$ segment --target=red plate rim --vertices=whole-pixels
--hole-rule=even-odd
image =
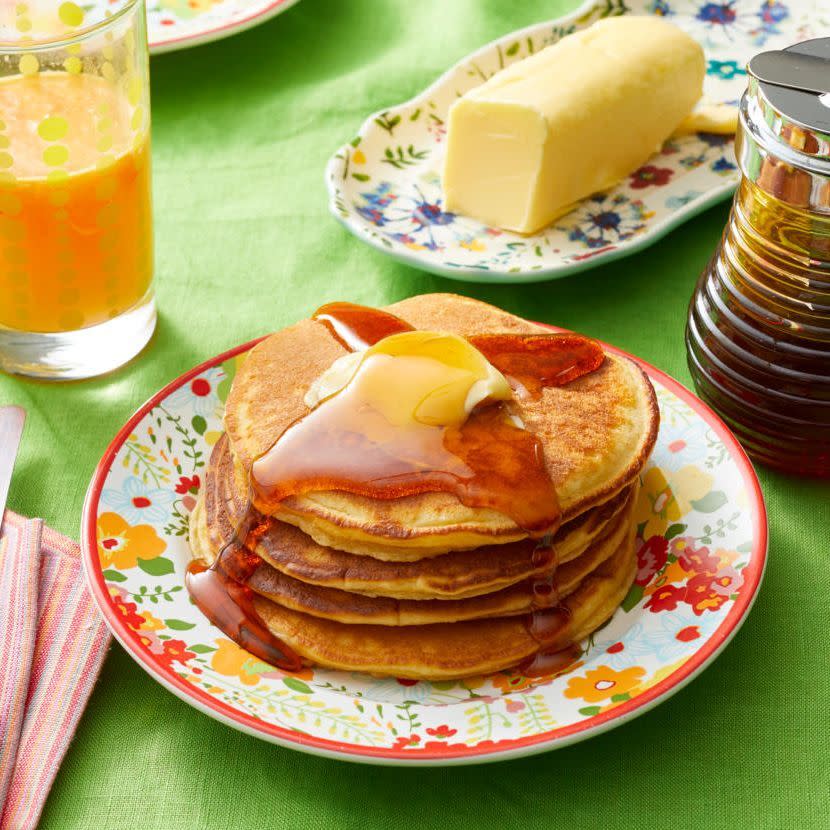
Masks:
[[[722,420],[704,403],[675,379],[648,363],[608,344],[602,343],[609,351],[633,360],[655,379],[689,405],[717,434],[738,466],[749,494],[753,521],[753,548],[750,563],[745,570],[745,584],[723,621],[699,650],[674,672],[638,696],[611,709],[578,722],[535,735],[470,746],[442,745],[441,749],[398,749],[358,746],[345,742],[297,733],[244,714],[183,680],[170,669],[158,665],[140,645],[139,636],[113,611],[97,553],[96,528],[99,499],[116,454],[140,420],[160,402],[195,376],[249,350],[264,338],[258,338],[227,351],[193,368],[168,384],[148,400],[133,414],[111,442],[95,470],[84,502],[81,531],[81,554],[88,585],[109,628],[133,659],[152,676],[184,701],[201,709],[234,728],[287,747],[342,759],[372,763],[422,765],[491,761],[523,756],[563,746],[619,725],[657,705],[668,693],[677,691],[710,664],[737,632],[755,600],[763,575],[767,557],[768,537],[767,515],[763,495],[754,469],[744,450]],[[548,324],[539,324],[556,331],[568,331]]]

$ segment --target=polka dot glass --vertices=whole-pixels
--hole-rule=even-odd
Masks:
[[[150,175],[148,54],[143,0],[109,3],[106,9],[57,0],[0,3],[0,295],[7,299],[0,305],[0,365],[4,365],[4,342],[16,333],[41,334],[69,333],[108,325],[152,301],[153,256]]]

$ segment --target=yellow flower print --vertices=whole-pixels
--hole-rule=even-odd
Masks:
[[[645,672],[644,668],[637,666],[618,671],[604,665],[587,671],[583,677],[574,677],[570,679],[564,693],[567,698],[580,698],[591,703],[596,703],[629,692],[639,684]]]
[[[644,679],[629,690],[630,697],[634,697],[651,688],[659,683],[664,679],[672,674],[686,662],[687,658],[684,657],[670,664],[657,669],[651,677]]]
[[[139,630],[144,630],[155,631],[160,630],[166,627],[164,622],[160,619],[156,618],[150,611],[142,611],[139,616],[143,618],[144,622],[139,626]]]
[[[352,161],[356,164],[361,165],[366,163],[366,158],[364,154],[360,149],[356,149],[352,156]]]
[[[671,524],[679,521],[692,510],[692,502],[702,498],[712,489],[713,477],[692,465],[687,465],[675,472],[665,472],[656,466],[648,470],[643,479],[643,485],[635,513],[636,524],[645,524],[642,538],[647,539],[654,535],[663,535]]]
[[[646,540],[655,535],[663,535],[670,524],[678,520],[682,514],[673,493],[663,472],[659,467],[650,468],[643,478],[643,484],[635,512],[635,520],[637,525],[646,524],[641,538]]]
[[[245,685],[255,685],[259,683],[260,675],[252,670],[259,666],[265,666],[265,664],[230,640],[224,639],[215,639],[218,649],[212,654],[210,667],[222,675],[236,677]]]
[[[167,547],[167,543],[159,537],[151,525],[131,525],[117,513],[108,512],[97,516],[97,545],[100,562],[104,568],[128,569],[136,566],[139,558],[143,560],[153,559],[161,555]]]
[[[713,477],[694,465],[686,465],[676,472],[668,473],[668,484],[675,497],[681,517],[692,510],[692,502],[700,499],[710,492],[713,484]]]
[[[473,239],[472,240],[460,242],[461,247],[471,251],[478,252],[482,252],[486,250],[486,246],[481,240]]]
[[[204,436],[203,436],[208,446],[211,447],[215,445],[223,433],[219,431],[211,430],[205,432]]]

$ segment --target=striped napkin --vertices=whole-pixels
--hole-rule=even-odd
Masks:
[[[101,667],[110,639],[106,628],[84,584],[78,544],[44,526],[41,520],[23,518],[7,510],[0,531],[0,830],[27,830],[35,827],[58,768],[65,753]]]

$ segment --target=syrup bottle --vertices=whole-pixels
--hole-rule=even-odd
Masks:
[[[741,103],[736,152],[742,177],[721,242],[699,280],[690,304],[686,337],[689,368],[700,396],[718,411],[752,457],[778,469],[809,475],[830,476],[830,38],[821,38],[757,56],[749,63],[749,84]]]

